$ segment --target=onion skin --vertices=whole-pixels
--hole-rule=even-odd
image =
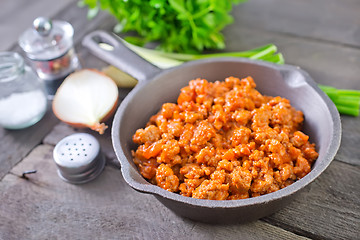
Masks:
[[[62,119],[62,118],[57,112],[53,103],[52,105],[52,109],[54,114],[58,119],[67,124],[73,127],[78,128],[89,128],[92,130],[96,131],[100,134],[104,134],[105,130],[109,127],[104,123],[106,121],[113,116],[118,106],[119,101],[117,96],[116,102],[115,100],[114,104],[109,112],[102,118],[99,121],[92,124],[79,123],[66,121]],[[111,78],[102,72],[95,69],[83,69],[83,70],[87,70],[95,72],[104,76],[112,81],[113,81]],[[55,93],[54,101],[55,101],[56,95]],[[116,86],[116,84],[114,81],[114,85]],[[61,87],[60,85],[59,90]],[[83,71],[82,70],[78,70],[81,71]]]

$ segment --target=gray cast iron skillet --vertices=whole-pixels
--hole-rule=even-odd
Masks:
[[[143,59],[130,50],[110,34],[102,31],[96,31],[86,36],[83,41],[83,45],[89,48],[95,55],[135,77],[140,81],[137,85],[122,102],[114,117],[112,128],[112,141],[117,157],[121,164],[121,171],[125,180],[131,187],[140,192],[153,194],[159,201],[178,215],[202,222],[221,223],[252,221],[273,213],[292,201],[296,193],[317,178],[328,166],[334,157],[340,145],[341,133],[341,126],[339,114],[336,108],[329,98],[321,91],[307,73],[296,67],[287,65],[279,65],[246,59],[234,58],[216,58],[189,62],[177,67],[166,70],[161,70]],[[138,128],[143,128],[151,116],[157,112],[165,102],[175,102],[181,88],[187,85],[190,80],[197,78],[204,78],[209,81],[222,80],[230,76],[243,77],[252,76],[257,84],[257,89],[263,94],[274,96],[281,96],[290,100],[293,106],[304,113],[305,119],[303,131],[310,136],[310,141],[316,143],[319,156],[310,173],[300,180],[285,188],[270,194],[242,200],[231,200],[221,201],[196,199],[169,192],[157,186],[148,183],[139,173],[133,162],[131,152],[136,146],[132,141],[132,136]],[[99,43],[104,43],[113,46],[113,50],[105,50],[99,47]]]

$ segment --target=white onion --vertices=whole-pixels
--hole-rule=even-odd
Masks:
[[[107,127],[103,122],[107,120],[114,112],[116,108],[118,99],[118,90],[117,86],[111,78],[96,70],[88,69],[84,69],[71,74],[67,77],[56,92],[52,105],[54,114],[62,121],[75,127],[87,127],[102,134]]]

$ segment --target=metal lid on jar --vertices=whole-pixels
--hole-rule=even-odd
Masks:
[[[33,23],[33,27],[28,29],[20,36],[19,40],[19,44],[24,51],[30,59],[37,60],[50,60],[55,59],[63,55],[72,47],[73,43],[73,38],[74,30],[72,26],[68,22],[64,21],[56,20],[52,21],[49,19],[42,17],[37,17]]]
[[[58,168],[58,173],[61,178],[65,181],[76,184],[86,183],[96,178],[102,171],[104,169],[105,161],[104,155],[101,152],[99,143],[96,138],[89,134],[85,133],[77,133],[64,138],[55,146],[53,153],[53,157]]]

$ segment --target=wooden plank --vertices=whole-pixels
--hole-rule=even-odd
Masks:
[[[0,198],[2,202],[0,206],[0,239],[94,239],[190,239],[239,239],[239,235],[245,239],[305,239],[305,238],[264,222],[258,221],[241,225],[237,224],[228,226],[202,224],[178,217],[165,207],[152,196],[134,191],[124,182],[118,169],[106,165],[104,172],[95,180],[89,183],[81,185],[74,185],[63,182],[57,175],[55,165],[52,159],[53,146],[47,145],[40,145],[0,181]],[[19,178],[23,171],[36,169],[37,173],[29,176],[29,180]]]
[[[341,145],[337,154],[336,157],[337,160],[348,163],[354,165],[360,166],[360,116],[356,117],[346,116],[341,116],[342,128],[342,140]]]
[[[360,47],[360,2],[357,0],[319,0],[315,1],[309,0],[304,0],[300,1],[294,0],[251,0],[244,4],[235,7],[232,14],[235,18],[237,26],[244,26],[263,31],[268,31],[296,36],[304,38],[344,45]]]
[[[75,50],[81,50],[81,42],[85,34],[97,29],[101,26],[110,30],[116,23],[115,19],[106,12],[100,11],[98,15],[91,20],[87,20],[87,7],[81,8],[77,6],[77,1],[71,0],[67,0],[72,2],[65,6],[55,14],[52,18],[53,19],[66,21],[70,23],[74,29],[74,35],[73,39],[75,44]],[[22,53],[21,49],[17,43],[17,39],[14,39],[14,43],[10,49],[10,50],[15,51]]]
[[[334,161],[324,173],[315,181],[311,184],[285,209],[263,219],[272,224],[278,225],[289,231],[303,235],[316,239],[358,239],[360,232],[360,207],[359,203],[360,189],[360,167]]]
[[[43,118],[36,124],[28,128],[20,130],[6,130],[0,127],[0,179],[4,177],[8,171],[22,159],[36,146],[41,143],[43,137],[50,132],[53,127],[58,121],[54,115],[48,107],[47,112]]]
[[[247,239],[252,239],[256,240],[261,239],[282,239],[286,240],[291,239],[309,239],[309,238],[297,235],[285,230],[278,228],[274,228],[274,226],[269,224],[263,224],[266,222],[260,221],[255,221],[255,222],[244,224],[243,225],[235,224],[231,225],[215,226],[207,224],[193,222],[194,225],[191,230],[190,236],[184,236],[184,239]],[[195,238],[191,237],[195,235]]]
[[[82,8],[78,7],[76,1],[58,13],[55,17],[69,22],[71,23],[74,29],[74,41],[79,48],[80,44],[84,36],[88,33],[97,29],[112,30],[115,24],[116,24],[116,20],[105,11],[101,11],[91,20],[87,20],[87,11],[88,11],[86,7]]]
[[[299,38],[292,36],[271,32],[267,32],[246,27],[242,27],[237,25],[232,25],[224,31],[227,46],[226,51],[236,51],[249,49],[270,43],[275,44],[278,48],[279,52],[283,53],[286,63],[298,66],[307,71],[316,82],[334,86],[338,88],[351,88],[360,90],[360,81],[359,83],[360,69],[359,65],[360,59],[360,49],[356,48],[341,46],[323,42]]]
[[[77,2],[77,0],[64,0],[60,1],[54,0],[35,0],[31,1],[25,0],[19,0],[15,1],[11,0],[1,0],[0,15],[0,31],[1,35],[0,42],[0,51],[4,51],[8,49],[13,46],[17,42],[19,37],[26,29],[31,27],[34,19],[39,16],[50,17],[54,16],[60,9],[62,9],[70,3],[73,2]]]

